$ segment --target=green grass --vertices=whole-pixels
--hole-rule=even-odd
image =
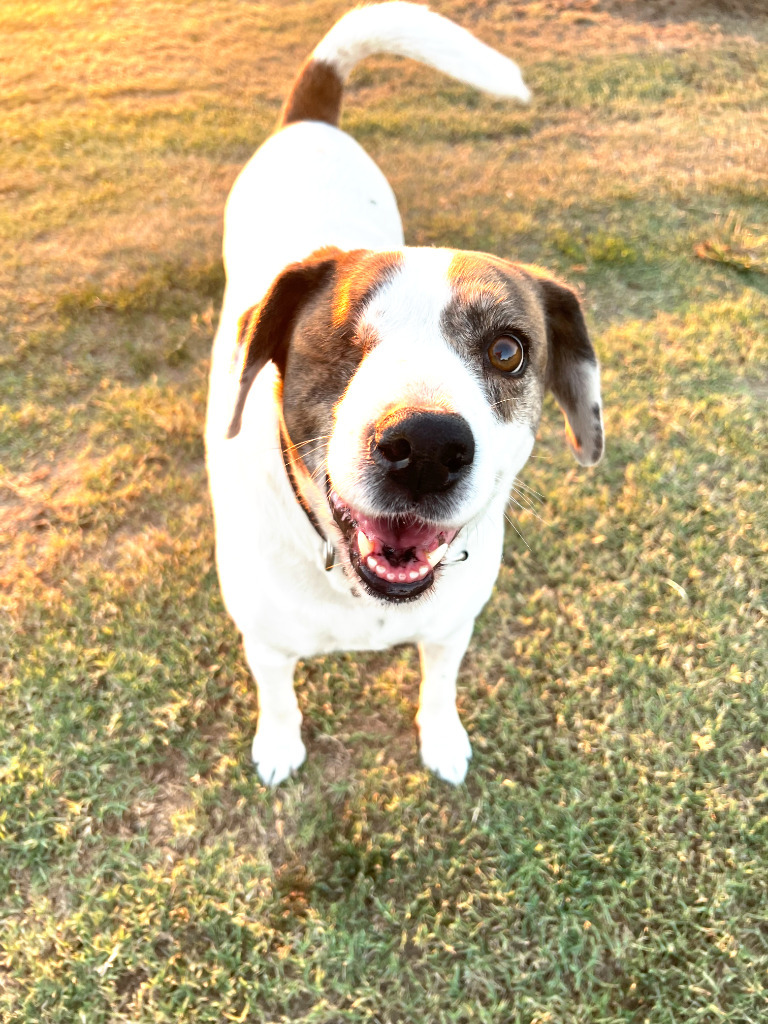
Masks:
[[[549,400],[536,451],[514,504],[496,593],[481,617],[459,680],[459,705],[476,751],[466,783],[454,791],[420,767],[414,725],[419,661],[411,648],[307,661],[296,676],[310,758],[295,779],[273,792],[260,786],[248,758],[258,707],[237,637],[218,596],[201,436],[209,349],[224,277],[219,260],[222,204],[241,163],[269,130],[297,65],[346,5],[340,0],[242,6],[231,0],[136,5],[73,0],[57,4],[7,3],[0,18],[0,54],[7,80],[0,116],[4,151],[0,196],[0,1020],[23,1024],[130,1024],[506,1022],[513,1024],[757,1024],[768,1014],[768,288],[765,265],[768,22],[709,4],[696,16],[653,18],[642,4],[441,3],[440,8],[520,60],[536,97],[528,109],[496,102],[405,62],[375,58],[354,73],[343,121],[381,165],[398,194],[409,242],[482,249],[550,267],[580,289],[603,367],[608,451],[601,466],[583,473],[567,455],[556,405]]]

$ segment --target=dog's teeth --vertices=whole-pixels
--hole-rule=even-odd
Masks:
[[[364,559],[370,555],[374,549],[374,545],[363,531],[364,530],[358,530],[357,537],[357,542],[361,557]]]
[[[377,570],[378,564],[376,560],[373,556],[369,556],[366,561],[368,566],[371,570]]]
[[[383,577],[386,573],[386,569],[381,564],[375,564],[375,570],[377,574]]]
[[[409,573],[409,577],[411,581],[416,581],[419,577],[419,572],[417,571],[411,570]]]
[[[447,544],[442,544],[432,552],[428,552],[425,556],[431,567],[434,568],[444,556],[447,550],[448,546]]]
[[[387,581],[394,582],[396,577],[394,573],[390,572],[386,574]]]
[[[420,567],[418,571],[418,576],[423,577],[429,572],[429,567],[425,565]]]
[[[406,573],[402,572],[404,573],[399,573],[398,576],[399,581],[403,582],[406,581],[407,577]]]

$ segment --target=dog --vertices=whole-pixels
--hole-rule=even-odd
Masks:
[[[225,606],[242,634],[247,662],[258,685],[259,717],[251,755],[263,783],[276,786],[301,765],[306,755],[293,679],[297,660],[343,649],[382,649],[406,642],[418,644],[422,674],[417,717],[422,763],[453,785],[464,780],[472,749],[456,708],[456,679],[477,615],[491,595],[501,558],[505,507],[512,483],[531,453],[546,389],[552,390],[564,414],[568,440],[580,464],[596,464],[604,451],[599,367],[575,293],[541,271],[492,255],[442,248],[406,248],[395,197],[381,171],[356,142],[338,128],[343,84],[357,61],[376,52],[412,57],[490,94],[527,101],[529,95],[518,66],[453,23],[420,5],[394,1],[350,10],[320,42],[298,73],[277,128],[241,171],[226,202],[223,249],[227,285],[212,353],[205,448],[214,515],[217,565]]]

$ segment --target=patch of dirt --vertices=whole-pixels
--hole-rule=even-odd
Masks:
[[[648,49],[673,50],[711,44],[726,37],[748,39],[768,36],[768,12],[764,0],[546,0],[518,0],[511,2],[496,0],[466,0],[441,11],[513,57],[526,53],[526,59],[548,59],[556,55],[571,56],[575,49],[593,54],[624,52],[642,52]]]
[[[322,761],[323,778],[328,787],[349,777],[350,773],[355,770],[354,763],[354,751],[339,738],[331,735],[323,735],[312,738],[307,744],[309,758]]]
[[[759,400],[768,402],[768,377],[764,380],[747,380],[746,383],[747,388],[752,395]]]
[[[145,827],[153,843],[158,847],[167,848],[171,856],[181,852],[185,844],[172,823],[174,816],[192,811],[194,804],[191,794],[191,784],[185,759],[181,753],[169,747],[164,761],[154,765],[147,780],[149,785],[156,787],[152,797],[139,800],[131,807],[127,824],[129,833]]]
[[[764,0],[588,0],[580,6],[595,9],[633,20],[659,22],[674,22],[716,18],[722,16],[729,16],[754,18],[765,17],[768,12]]]

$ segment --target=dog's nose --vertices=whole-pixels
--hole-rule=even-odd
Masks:
[[[475,452],[474,438],[468,422],[459,414],[407,409],[388,414],[377,425],[371,449],[372,458],[385,472],[388,479],[414,499],[448,490],[467,472],[473,461]]]

